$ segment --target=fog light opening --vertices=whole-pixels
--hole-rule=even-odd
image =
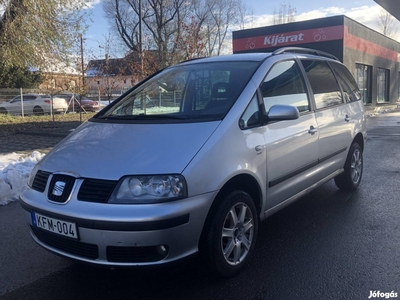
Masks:
[[[161,255],[164,257],[167,255],[168,251],[168,247],[165,245],[160,245],[156,247],[156,251]]]

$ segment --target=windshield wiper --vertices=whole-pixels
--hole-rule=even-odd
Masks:
[[[161,114],[152,114],[148,115],[144,114],[141,114],[137,115],[111,115],[103,116],[99,117],[99,119],[103,119],[122,120],[159,120],[168,119],[183,120],[188,118],[188,116],[186,115],[181,115]]]
[[[147,115],[143,114],[139,114],[138,116],[137,114],[137,119],[173,119],[180,120],[187,119],[188,117],[187,115],[183,115],[165,114],[153,114]]]
[[[107,119],[124,120],[132,120],[136,119],[137,115],[107,115],[105,116],[101,116],[97,118],[99,119],[103,119],[107,120]]]

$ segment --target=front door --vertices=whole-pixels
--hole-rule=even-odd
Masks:
[[[266,143],[267,169],[267,205],[266,209],[270,209],[300,192],[310,186],[315,178],[313,171],[318,162],[318,132],[317,123],[306,90],[304,81],[298,65],[295,60],[287,60],[275,64],[268,73],[263,83],[260,87],[266,112],[274,105],[279,104],[292,105],[297,107],[300,113],[299,119],[293,120],[281,121],[270,123],[265,127],[264,138]]]

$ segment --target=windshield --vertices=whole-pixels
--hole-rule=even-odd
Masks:
[[[132,91],[107,110],[97,117],[103,119],[138,120],[143,119],[147,120],[151,119],[202,120],[217,120],[223,118],[236,100],[254,72],[257,67],[258,62],[225,62],[182,64],[166,69]]]

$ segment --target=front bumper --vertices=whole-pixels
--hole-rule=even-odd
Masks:
[[[70,258],[89,263],[108,266],[140,266],[157,265],[172,262],[193,254],[197,252],[201,232],[215,193],[209,193],[177,201],[147,205],[126,205],[91,203],[79,201],[74,198],[62,205],[49,202],[44,194],[27,187],[22,190],[20,198],[21,205],[25,211],[26,220],[30,227],[32,237],[38,244],[51,251]],[[32,212],[52,218],[75,223],[78,231],[78,240],[59,235],[34,226],[32,219]]]

